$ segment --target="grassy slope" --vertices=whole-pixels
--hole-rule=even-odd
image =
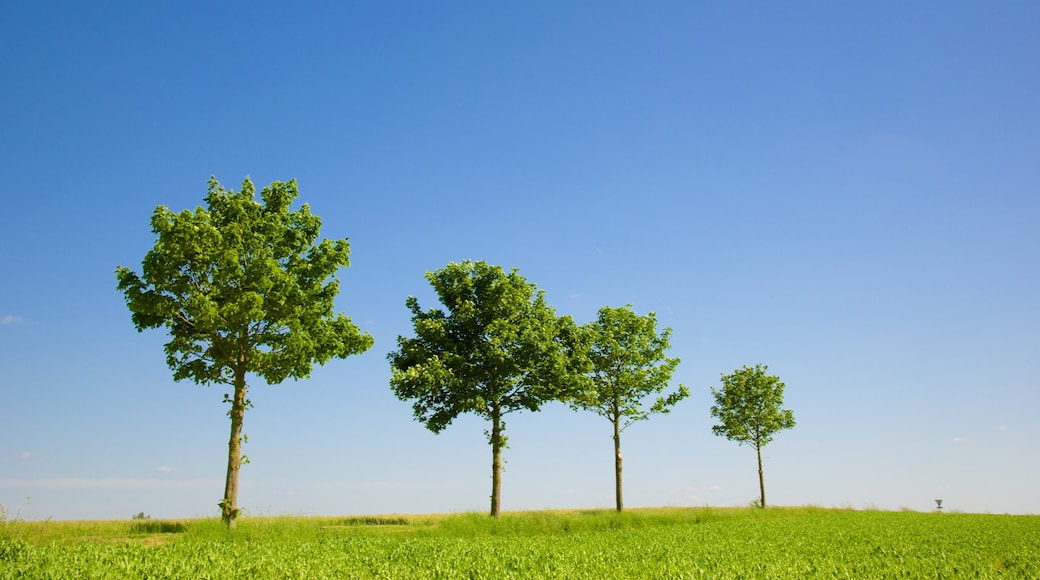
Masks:
[[[967,577],[1040,578],[1040,517],[859,511],[812,508],[669,508],[631,510],[621,515],[605,510],[508,513],[496,521],[482,514],[411,516],[242,518],[235,533],[226,532],[219,520],[70,522],[10,522],[0,525],[0,578],[46,578],[51,577],[114,578],[137,577],[172,578],[309,578],[334,577],[467,578],[738,577],[815,578]]]

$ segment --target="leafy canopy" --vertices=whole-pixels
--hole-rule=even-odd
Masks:
[[[714,433],[741,444],[748,443],[759,449],[769,443],[776,432],[796,426],[792,411],[782,409],[785,384],[778,377],[767,374],[768,366],[757,364],[753,367],[745,366],[728,375],[723,372],[721,391],[711,387],[716,402],[711,408],[711,415],[719,419],[720,424],[711,427]]]
[[[406,303],[412,314],[415,338],[398,337],[398,350],[387,355],[392,367],[391,388],[399,400],[413,400],[414,417],[434,432],[440,432],[462,413],[472,413],[495,420],[503,414],[520,410],[537,411],[545,401],[561,398],[561,393],[582,381],[573,357],[580,333],[569,317],[557,318],[554,309],[545,304],[544,293],[528,282],[514,269],[507,273],[500,267],[467,260],[425,275],[444,307],[422,310],[416,297],[409,297]]]
[[[665,357],[672,329],[666,328],[658,335],[656,316],[653,312],[640,317],[628,306],[618,308],[604,307],[599,310],[598,319],[581,327],[590,342],[588,353],[592,368],[590,375],[592,389],[571,403],[572,407],[589,410],[612,421],[619,421],[621,430],[637,421],[645,420],[653,413],[668,413],[675,404],[689,396],[689,390],[680,384],[678,390],[666,396],[658,397],[648,409],[643,402],[649,396],[660,393],[666,388],[680,359]]]
[[[289,207],[298,196],[297,182],[273,182],[261,191],[262,204],[255,199],[255,187],[247,177],[240,192],[225,189],[211,177],[205,207],[175,213],[164,206],[157,207],[150,221],[157,238],[154,248],[144,257],[141,275],[121,265],[117,270],[118,289],[123,292],[137,330],[165,327],[171,337],[164,350],[175,380],[189,379],[200,384],[234,384],[236,371],[255,373],[271,384],[308,376],[313,364],[360,353],[370,348],[374,340],[341,314],[333,316],[333,301],[338,292],[337,269],[350,265],[348,240],[317,240],[321,223],[306,204],[292,212]]]

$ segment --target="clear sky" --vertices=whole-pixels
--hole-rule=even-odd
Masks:
[[[694,393],[671,414],[632,426],[623,434],[626,506],[747,506],[758,494],[754,450],[712,435],[710,388],[723,372],[762,362],[787,383],[786,402],[799,424],[765,448],[767,498],[771,504],[930,509],[939,497],[949,511],[1039,513],[1040,303],[1040,5],[1034,2],[520,2],[312,2],[14,2],[0,8],[0,250],[0,504],[28,519],[216,516],[223,488],[229,426],[222,388],[174,382],[163,358],[164,332],[136,333],[114,277],[117,264],[137,268],[154,241],[148,220],[158,204],[177,211],[201,205],[210,175],[236,190],[247,175],[258,185],[295,178],[328,238],[350,237],[352,265],[342,273],[337,307],[375,337],[373,350],[317,368],[309,381],[252,385],[240,502],[248,514],[349,514],[488,510],[491,458],[482,420],[466,417],[434,436],[389,391],[386,355],[411,328],[405,297],[438,306],[423,273],[466,258],[518,269],[560,313],[588,322],[601,306],[631,305],[673,329],[672,355],[683,359],[674,378]],[[614,506],[610,422],[551,403],[540,412],[510,415],[502,500],[504,510]]]

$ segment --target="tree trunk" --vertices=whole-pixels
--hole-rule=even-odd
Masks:
[[[765,508],[766,504],[766,500],[762,462],[761,451],[761,446],[756,443],[756,451],[758,463],[758,472],[760,488],[760,497],[759,508]]]
[[[614,441],[615,463],[616,504],[616,511],[620,513],[623,509],[622,482],[622,456],[620,444],[621,439],[620,432],[620,418],[615,415],[613,423],[614,429],[614,433],[613,437]]]
[[[492,471],[492,483],[491,504],[490,517],[498,518],[500,514],[501,481],[502,461],[501,457],[502,447],[500,407],[496,406],[492,410],[492,423],[491,442],[493,458]]]
[[[220,503],[222,519],[229,529],[234,529],[239,512],[237,505],[238,484],[241,461],[242,429],[246,403],[245,399],[246,391],[245,371],[236,369],[235,373],[234,396],[230,413],[231,421],[231,428],[228,452],[228,462],[224,498]]]

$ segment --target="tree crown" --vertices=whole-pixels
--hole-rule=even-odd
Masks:
[[[535,411],[547,400],[558,398],[560,391],[580,382],[580,373],[574,370],[575,359],[572,354],[577,348],[580,334],[570,317],[557,318],[554,310],[545,303],[544,294],[520,275],[516,269],[506,272],[500,267],[466,260],[426,274],[445,309],[422,310],[416,297],[409,297],[406,303],[412,314],[415,338],[398,337],[398,350],[387,355],[392,367],[391,387],[398,398],[412,401],[415,417],[436,433],[451,423],[459,414],[469,412],[487,417],[523,409]]]
[[[158,239],[143,260],[141,275],[123,266],[117,268],[118,289],[123,292],[136,329],[165,327],[171,337],[164,350],[175,380],[189,379],[202,384],[232,382],[235,368],[259,375],[269,383],[308,376],[313,364],[362,352],[372,346],[372,339],[343,315],[333,315],[333,301],[339,289],[335,271],[349,265],[349,240],[317,240],[321,223],[306,204],[292,212],[289,207],[298,196],[297,182],[273,182],[261,191],[262,204],[255,199],[255,187],[247,177],[239,192],[225,189],[212,177],[205,200],[207,206],[175,213],[163,205],[156,208],[150,223]]]
[[[742,444],[749,443],[758,448],[768,444],[777,431],[793,428],[796,424],[791,410],[782,409],[784,384],[778,377],[767,374],[768,366],[757,364],[753,367],[744,366],[730,374],[722,373],[722,389],[711,388],[716,403],[711,408],[711,415],[719,419],[720,424],[711,427],[714,433]]]
[[[642,402],[649,396],[662,392],[668,385],[680,359],[665,357],[672,329],[666,328],[658,334],[655,312],[639,317],[629,305],[620,308],[604,307],[599,310],[597,320],[583,325],[582,330],[587,334],[588,356],[591,367],[589,387],[570,403],[573,408],[590,410],[611,420],[623,420],[626,427],[637,421],[647,419],[651,413],[668,413],[675,404],[689,395],[688,389],[681,384],[676,392],[657,398],[648,409]]]

